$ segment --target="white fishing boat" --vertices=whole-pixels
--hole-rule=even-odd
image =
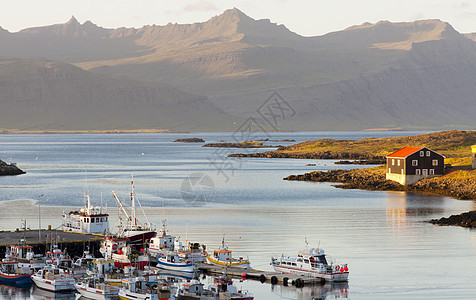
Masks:
[[[175,237],[167,233],[166,224],[166,220],[163,220],[163,224],[159,235],[155,237],[151,238],[148,247],[148,252],[150,256],[155,258],[160,257],[168,251],[174,251],[175,245]]]
[[[26,267],[30,269],[30,273],[34,273],[46,266],[46,257],[41,254],[35,254],[33,251],[33,247],[25,244],[21,245],[10,245],[11,257],[18,261],[18,266],[21,268]]]
[[[217,298],[216,293],[204,288],[204,284],[200,282],[200,281],[196,279],[191,279],[193,280],[180,281],[178,287],[177,291],[175,295],[175,299],[180,300],[193,300],[197,299],[202,300],[216,300]]]
[[[161,257],[156,259],[157,264],[156,267],[160,269],[174,271],[179,272],[194,273],[195,271],[195,264],[191,263],[192,262],[185,261],[185,262],[181,260],[180,259],[177,254],[173,252],[169,252]]]
[[[224,237],[222,241],[222,246],[218,250],[214,250],[211,255],[206,251],[207,258],[207,262],[214,265],[225,266],[229,266],[243,268],[250,268],[250,261],[247,259],[242,258],[244,257],[234,258],[232,256],[232,251],[228,249],[225,245]]]
[[[78,282],[74,285],[78,293],[79,293],[86,298],[102,300],[110,299],[114,299],[118,297],[119,287],[107,284],[102,277],[89,277],[82,280]]]
[[[31,278],[36,286],[41,289],[56,293],[59,292],[65,292],[74,291],[75,289],[74,285],[75,281],[70,275],[65,273],[64,270],[59,268],[54,265],[50,265],[41,269],[32,275],[31,274]]]
[[[307,249],[299,251],[297,257],[285,257],[282,255],[280,259],[272,257],[272,261],[271,264],[276,272],[284,273],[317,278],[322,278],[329,282],[348,281],[349,273],[349,269],[347,264],[341,264],[329,263],[327,260],[323,249],[315,248]]]
[[[252,300],[255,298],[251,294],[246,291],[239,291],[235,285],[234,285],[232,280],[225,274],[221,276],[214,279],[214,284],[208,288],[217,295],[219,300]]]
[[[170,289],[168,288],[167,284],[161,281],[158,281],[156,276],[151,276],[143,277],[145,276],[140,276],[121,280],[122,282],[121,287],[118,294],[119,298],[123,300],[150,300],[169,299],[171,295]]]
[[[102,207],[95,207],[91,205],[90,197],[86,193],[86,203],[84,208],[82,208],[78,211],[71,211],[68,213],[63,212],[62,214],[63,222],[62,226],[64,231],[68,231],[88,233],[96,233],[103,234],[109,231],[109,223],[108,219],[109,215],[103,211]]]
[[[164,219],[163,223],[162,228],[159,235],[151,239],[148,248],[148,252],[150,256],[155,258],[159,258],[163,255],[165,255],[169,252],[172,251],[176,253],[182,261],[189,261],[193,263],[201,262],[205,262],[206,260],[205,246],[202,246],[198,243],[192,243],[187,241],[185,246],[180,239],[167,233],[166,225],[166,221]]]

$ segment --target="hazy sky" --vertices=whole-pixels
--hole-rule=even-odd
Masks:
[[[99,26],[107,28],[128,27],[140,27],[153,24],[162,25],[169,23],[189,23],[205,21],[229,8],[236,7],[254,19],[269,18],[273,23],[283,24],[291,30],[304,36],[320,35],[365,22],[376,22],[382,20],[388,20],[394,22],[422,19],[439,19],[448,22],[460,32],[476,32],[476,1],[464,0],[321,0],[0,0],[0,26],[14,33],[24,28],[64,23],[73,15],[82,23],[89,20]]]

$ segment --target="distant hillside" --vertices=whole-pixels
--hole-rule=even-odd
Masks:
[[[0,128],[30,130],[64,130],[139,129],[148,128],[178,130],[202,130],[218,124],[225,126],[231,122],[228,116],[207,101],[205,97],[186,93],[164,84],[145,83],[123,78],[118,79],[108,76],[91,73],[69,64],[50,61],[42,59],[0,59],[0,102],[2,106],[0,113]]]
[[[476,93],[476,45],[474,34],[461,35],[449,24],[439,20],[426,20],[404,23],[379,22],[375,24],[366,23],[317,37],[303,37],[269,20],[254,20],[235,7],[203,23],[185,24],[150,25],[138,28],[105,29],[88,21],[81,24],[73,17],[67,23],[26,29],[14,34],[0,29],[0,56],[26,58],[42,57],[51,60],[68,62],[91,72],[118,77],[125,84],[129,79],[133,85],[139,82],[159,82],[193,94],[204,95],[217,108],[232,116],[223,122],[215,121],[214,117],[203,119],[196,119],[196,127],[208,130],[236,130],[242,120],[257,116],[256,110],[276,90],[296,112],[295,116],[279,121],[279,130],[332,130],[400,127],[414,129],[471,129],[476,127],[474,97]]]

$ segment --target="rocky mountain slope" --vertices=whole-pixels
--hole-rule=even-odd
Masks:
[[[203,95],[219,109],[233,116],[223,123],[210,121],[203,127],[198,119],[197,127],[221,131],[223,124],[228,124],[251,117],[258,118],[257,110],[276,90],[296,113],[293,117],[279,120],[279,130],[331,130],[399,127],[408,128],[474,128],[476,108],[472,103],[476,90],[476,44],[472,35],[463,35],[441,20],[426,20],[407,23],[392,23],[384,21],[373,24],[367,23],[317,37],[303,37],[267,20],[254,20],[237,9],[231,9],[202,23],[184,24],[151,25],[140,28],[104,29],[90,22],[80,23],[73,17],[68,23],[28,29],[15,33],[0,30],[0,56],[26,58],[39,57],[71,63],[90,72],[114,76],[126,76],[134,82],[159,82],[170,85],[189,93]]]

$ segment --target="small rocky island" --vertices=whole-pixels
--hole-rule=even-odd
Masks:
[[[276,148],[281,146],[264,145],[262,142],[248,141],[244,141],[246,142],[234,143],[225,142],[221,143],[212,143],[203,145],[202,147],[211,147],[230,148]]]
[[[189,138],[177,139],[172,142],[189,143],[203,143],[206,141],[200,138],[195,138],[195,137],[193,138]]]
[[[0,161],[0,176],[16,175],[25,174],[25,172],[17,167],[15,163],[8,164],[5,162],[1,160]]]

